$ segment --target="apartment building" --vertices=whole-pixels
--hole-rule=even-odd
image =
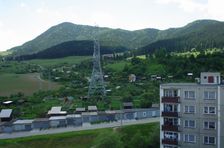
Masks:
[[[221,82],[220,73],[210,72],[202,72],[200,78],[200,82],[196,83],[169,83],[160,85],[160,116],[161,114],[160,123],[160,148],[165,148],[224,148],[224,86]]]

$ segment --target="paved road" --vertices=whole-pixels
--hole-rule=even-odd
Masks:
[[[34,130],[26,132],[21,132],[11,133],[4,133],[0,134],[0,139],[10,139],[22,137],[25,137],[37,135],[41,135],[52,134],[61,133],[74,131],[91,130],[103,128],[108,128],[117,127],[121,126],[121,122],[119,121],[117,122],[104,123],[91,125],[86,123],[82,126],[78,127],[73,127],[57,128],[53,128],[45,130]],[[159,122],[160,118],[158,117],[154,118],[151,118],[140,120],[122,121],[122,126],[138,124],[150,123],[155,122]]]

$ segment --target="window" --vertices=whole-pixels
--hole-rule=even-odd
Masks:
[[[174,132],[165,132],[164,134],[164,138],[167,139],[178,140],[178,134]]]
[[[164,92],[164,96],[167,97],[177,97],[178,95],[178,94],[177,90],[167,89],[165,89]]]
[[[196,141],[196,136],[194,135],[188,134],[184,134],[184,142],[195,143]]]
[[[184,113],[192,113],[190,114],[195,113],[195,106],[185,106],[184,109]]]
[[[184,94],[185,99],[195,99],[195,92],[193,91],[185,91]]]
[[[146,117],[146,112],[143,112],[143,117]]]
[[[214,107],[204,107],[204,114],[216,114],[216,108]]]
[[[171,104],[165,104],[164,107],[164,111],[169,112],[177,112],[177,105]]]
[[[164,118],[164,124],[167,125],[174,126],[178,125],[178,119],[176,118]]]
[[[216,98],[216,92],[214,91],[205,91],[204,94],[204,99],[211,100],[217,99]]]
[[[209,144],[213,145],[217,143],[215,143],[216,138],[215,137],[205,136],[204,137],[204,144]]]
[[[184,123],[184,127],[187,128],[196,128],[196,121],[194,120],[185,120]]]
[[[204,129],[215,129],[216,127],[216,123],[211,121],[205,121],[204,124]]]

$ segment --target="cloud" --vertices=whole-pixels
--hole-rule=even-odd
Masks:
[[[0,20],[0,28],[4,26],[4,25]]]
[[[155,2],[158,4],[172,4],[172,5],[174,4],[178,6],[178,7],[186,12],[193,13],[191,12],[200,11],[206,11],[207,7],[207,4],[205,3],[199,3],[198,1],[194,0],[156,0]]]
[[[206,18],[221,20],[224,20],[224,11],[223,7],[224,5],[224,1],[222,0],[205,0],[202,2],[195,0],[156,0],[154,1],[158,4],[169,5],[174,5],[174,4],[185,12],[198,14],[199,13]]]
[[[222,0],[208,0],[207,8],[207,12],[210,17],[214,19],[223,20],[224,20],[224,10],[223,5],[224,7],[224,1]]]
[[[26,3],[22,2],[19,4],[21,5],[19,6],[23,8],[28,6]]]

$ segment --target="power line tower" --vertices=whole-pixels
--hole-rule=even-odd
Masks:
[[[93,96],[101,96],[103,99],[106,95],[105,86],[104,84],[103,75],[101,67],[100,54],[100,45],[98,40],[94,39],[94,45],[93,62],[93,68],[90,82],[89,86],[88,95],[89,98]]]

